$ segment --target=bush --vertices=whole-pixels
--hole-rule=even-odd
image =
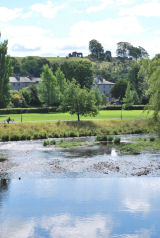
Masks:
[[[20,140],[20,136],[15,134],[12,134],[10,137],[10,141],[19,141]]]
[[[43,146],[48,146],[49,145],[49,141],[44,141],[43,144]]]
[[[106,141],[104,142],[108,141],[108,137],[106,136],[97,136],[96,139],[96,141],[103,141],[101,142]]]
[[[3,142],[8,141],[9,141],[9,136],[7,135],[3,135],[1,139]]]
[[[55,145],[57,143],[55,142],[57,141],[53,140],[50,141],[47,140],[43,142],[43,146]]]
[[[12,108],[0,109],[0,114],[21,114],[21,112],[26,113],[46,113],[53,112],[57,112],[57,107],[40,107],[38,108]]]
[[[112,142],[113,141],[113,137],[111,136],[109,136],[108,139],[109,142]]]
[[[155,137],[150,137],[150,142],[151,142],[155,141]]]
[[[120,137],[116,137],[114,140],[114,144],[120,144]]]
[[[56,145],[56,141],[55,140],[51,140],[49,144],[52,145]]]

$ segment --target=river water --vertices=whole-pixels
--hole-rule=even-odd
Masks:
[[[42,141],[30,141],[28,142],[16,142],[0,143],[0,152],[6,154],[6,160],[1,161],[0,169],[0,238],[89,238],[108,238],[112,237],[131,238],[141,238],[160,237],[160,153],[145,153],[138,155],[122,155],[113,146],[99,145],[79,147],[68,149],[60,149],[52,147],[43,147]],[[147,175],[137,176],[137,173],[145,171],[148,171]],[[121,138],[123,141],[128,140],[129,136]],[[90,142],[94,138],[88,138]]]

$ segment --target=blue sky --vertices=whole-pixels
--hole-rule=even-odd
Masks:
[[[135,46],[142,46],[147,50],[151,57],[160,52],[160,0],[146,0],[142,1],[138,0],[57,0],[13,0],[0,0],[0,30],[2,35],[2,39],[8,39],[9,45],[8,51],[11,56],[25,56],[29,55],[48,56],[64,56],[73,51],[83,52],[85,56],[89,53],[88,46],[90,40],[95,39],[99,41],[103,46],[105,50],[111,50],[113,55],[115,55],[116,45],[119,41],[126,41],[131,43]]]

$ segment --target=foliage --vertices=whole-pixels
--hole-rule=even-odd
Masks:
[[[31,106],[37,106],[41,105],[41,103],[39,99],[38,92],[38,91],[37,87],[33,84],[29,86],[29,87],[21,89],[20,92],[25,100],[26,104],[26,105]]]
[[[147,73],[147,77],[146,77],[149,87],[150,100],[149,102],[150,106],[154,111],[154,120],[158,122],[160,117],[159,118],[160,106],[160,99],[159,101],[160,95],[160,61],[159,57],[156,56],[156,57],[151,60],[152,61],[144,62],[145,69],[146,68],[147,68],[146,73]]]
[[[20,71],[21,75],[25,75],[24,76],[28,75],[34,77],[40,77],[41,74],[43,70],[43,66],[47,64],[49,65],[49,61],[45,58],[39,57],[28,56],[28,57],[23,58],[21,62],[20,69]]]
[[[130,84],[129,82],[125,93],[125,97],[123,99],[123,109],[129,109],[129,107],[130,107],[134,104],[133,97],[133,90],[132,92]]]
[[[60,66],[61,69],[65,76],[67,80],[71,81],[74,77],[78,84],[80,84],[81,88],[85,87],[84,86],[88,88],[91,88],[93,83],[93,70],[91,62],[87,60],[79,60],[75,61],[64,61]]]
[[[94,39],[90,41],[89,44],[89,49],[91,53],[91,57],[92,56],[98,59],[104,58],[104,50],[102,45],[96,40]]]
[[[118,43],[117,44],[117,51],[116,49],[117,56],[124,58],[130,57],[137,60],[139,58],[148,58],[148,56],[149,56],[147,52],[144,48],[139,46],[140,47],[135,47],[131,44],[127,42],[120,42]]]
[[[70,82],[69,82],[64,92],[62,104],[61,102],[61,109],[65,111],[69,111],[72,114],[76,114],[78,117],[78,122],[80,119],[80,115],[87,116],[85,115],[90,115],[94,116],[98,113],[98,109],[96,105],[95,94],[93,90],[88,91],[86,88],[80,88],[80,85],[76,83],[76,80],[74,79]]]
[[[100,105],[102,105],[102,96],[98,88],[97,87],[96,85],[94,88],[93,86],[92,92],[94,93],[95,99],[95,104],[99,109]]]
[[[14,107],[25,107],[26,105],[25,100],[23,96],[19,91],[15,90],[11,90],[11,103],[12,103]]]
[[[11,65],[11,60],[9,56],[7,54],[7,49],[8,41],[3,41],[5,42],[0,42],[0,108],[2,108],[6,107],[9,101],[10,94],[9,93],[10,86],[9,83],[9,78],[11,74],[12,70]],[[0,37],[1,39],[1,34]]]
[[[111,93],[112,97],[119,99],[121,101],[125,95],[125,94],[127,87],[128,84],[126,80],[122,79],[121,79],[117,81],[113,87],[112,86]]]
[[[40,98],[42,102],[47,104],[48,106],[53,105],[58,105],[60,101],[60,92],[59,85],[58,85],[56,77],[53,74],[51,70],[48,65],[44,65],[43,67],[43,71],[41,75],[42,80],[39,85],[39,90]]]

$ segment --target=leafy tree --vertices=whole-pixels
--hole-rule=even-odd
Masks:
[[[160,68],[160,61],[159,57],[155,56],[157,57],[153,58],[150,62],[149,60],[145,62],[145,68],[147,68],[147,81],[149,85],[149,89],[150,99],[149,103],[151,108],[154,110],[154,120],[159,122],[160,103]]]
[[[21,73],[21,66],[19,61],[14,57],[11,58],[12,60],[13,74],[16,75],[20,75]]]
[[[104,107],[107,103],[107,98],[105,94],[103,92],[102,97],[102,105],[104,105]]]
[[[91,62],[87,60],[73,60],[69,61],[64,61],[60,66],[60,67],[66,78],[66,79],[71,81],[74,77],[78,84],[80,84],[81,88],[85,87],[84,86],[88,88],[91,88],[93,83],[93,70]]]
[[[10,86],[9,83],[9,76],[11,75],[12,69],[11,64],[11,60],[9,56],[7,54],[7,49],[8,41],[3,41],[5,42],[0,42],[0,108],[2,108],[6,107],[9,101],[10,94],[9,93]]]
[[[113,97],[120,100],[121,101],[125,95],[125,94],[127,87],[128,83],[127,80],[121,79],[117,81],[113,87],[112,86],[111,93],[112,97]]]
[[[148,58],[148,56],[149,56],[147,52],[143,47],[139,46],[140,47],[135,47],[131,44],[127,42],[120,42],[118,43],[117,44],[117,51],[116,49],[117,56],[124,58],[130,57],[137,60],[139,58]]]
[[[40,77],[40,73],[41,74],[43,69],[43,65],[47,64],[50,65],[49,61],[47,59],[39,57],[28,56],[28,57],[23,58],[21,64],[21,74],[25,76],[28,75],[34,77]]]
[[[21,89],[20,92],[25,100],[26,104],[32,106],[39,106],[41,103],[38,96],[38,91],[37,87],[33,84],[29,86],[29,87]]]
[[[51,70],[48,65],[44,65],[43,67],[43,71],[41,75],[42,80],[39,85],[39,89],[40,99],[43,103],[45,103],[49,106],[54,105],[58,105],[60,101],[60,92],[59,85],[58,85],[56,77],[53,74]]]
[[[133,90],[132,92],[130,84],[129,82],[125,93],[125,97],[123,99],[123,109],[130,109],[128,108],[134,104],[133,94]]]
[[[97,87],[96,85],[92,90],[94,92],[95,98],[95,104],[98,108],[101,104],[102,106],[102,96],[100,92]]]
[[[66,80],[65,76],[61,70],[62,69],[58,68],[55,74],[57,81],[57,82],[59,86],[60,91],[63,95],[64,91],[64,90],[66,86]]]
[[[96,105],[95,95],[93,90],[88,91],[87,88],[81,88],[79,84],[78,85],[75,79],[74,79],[70,82],[68,82],[68,84],[66,88],[65,89],[62,102],[60,107],[63,111],[67,111],[71,113],[69,114],[76,114],[78,118],[78,121],[80,121],[80,115],[86,116],[89,115],[95,116],[98,112],[98,108]]]
[[[26,107],[26,103],[24,97],[23,96],[19,91],[15,90],[11,90],[11,101],[12,107]]]
[[[131,46],[131,44],[127,42],[121,42],[117,43],[117,48],[116,52],[117,56],[124,58],[128,57],[128,53],[129,49]]]
[[[90,41],[89,44],[89,49],[91,53],[91,56],[96,57],[94,58],[100,59],[102,58],[103,60],[104,56],[104,50],[102,45],[96,40],[94,39]]]

